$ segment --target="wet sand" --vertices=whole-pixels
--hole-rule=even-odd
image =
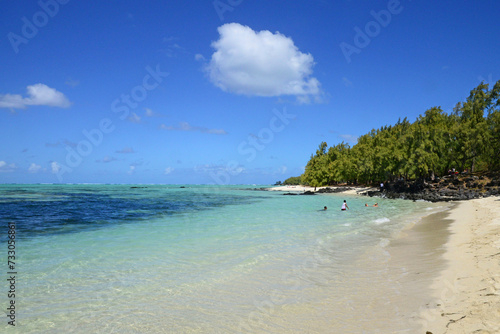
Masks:
[[[481,334],[492,333],[500,333],[500,197],[490,197],[486,198],[461,202],[450,211],[449,217],[452,221],[448,229],[450,233],[449,239],[445,246],[443,258],[446,262],[446,267],[432,283],[432,302],[420,311],[420,321],[426,330],[434,334],[444,333],[448,334],[473,333]]]
[[[371,321],[362,326],[365,332],[456,334],[464,333],[487,334],[500,333],[500,196],[442,204],[450,208],[428,216],[389,239],[388,244],[370,250],[358,260],[358,268],[371,268],[374,279],[374,287],[360,287],[361,293],[352,296],[349,304],[358,306],[352,310],[359,315],[359,322],[363,322],[363,314],[372,313]],[[291,191],[314,191],[314,188],[299,186],[282,186],[272,190]],[[365,305],[360,301],[353,300],[359,297],[365,299]],[[374,268],[373,264],[379,262],[378,270]],[[350,190],[353,196],[358,192]],[[380,321],[372,321],[378,317]]]

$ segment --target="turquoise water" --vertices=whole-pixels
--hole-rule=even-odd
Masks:
[[[7,316],[0,327],[18,333],[270,333],[321,332],[321,327],[363,333],[361,322],[345,306],[363,298],[363,285],[378,284],[369,263],[359,275],[358,258],[369,250],[383,250],[389,239],[409,224],[416,222],[423,216],[444,209],[440,204],[394,200],[385,200],[335,194],[308,196],[285,196],[280,192],[257,191],[247,186],[212,187],[208,186],[120,185],[1,185],[0,190],[0,218],[3,226],[16,222],[16,327],[9,326]],[[3,283],[7,278],[7,232],[6,228],[1,239]],[[9,302],[6,282],[3,287],[1,306],[5,313]],[[383,256],[373,258],[373,269],[379,270],[385,261]],[[339,207],[346,198],[350,211],[341,212]],[[379,201],[379,208],[363,206]],[[320,211],[326,204],[328,211]],[[384,277],[378,283],[384,285]]]

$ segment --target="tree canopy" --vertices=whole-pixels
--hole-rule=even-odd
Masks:
[[[434,107],[426,111],[412,123],[405,118],[394,125],[372,130],[358,138],[358,142],[352,147],[347,143],[342,142],[329,148],[326,142],[321,142],[317,150],[310,158],[306,166],[304,174],[292,180],[313,186],[323,186],[341,183],[361,183],[366,184],[403,177],[407,179],[422,179],[445,175],[451,169],[474,171],[500,171],[500,80],[490,89],[487,83],[482,83],[470,92],[469,97],[463,102],[458,103],[451,114],[446,113],[439,107]]]

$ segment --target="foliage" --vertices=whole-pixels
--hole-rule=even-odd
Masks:
[[[296,176],[298,177],[291,177],[285,180],[282,184],[283,185],[298,185],[302,184],[301,176]]]
[[[340,183],[361,183],[366,184],[399,178],[412,179],[422,179],[445,175],[451,169],[475,171],[500,171],[500,79],[490,91],[487,84],[483,83],[471,91],[465,102],[457,104],[452,113],[447,114],[439,107],[434,107],[428,110],[413,123],[409,122],[406,118],[392,126],[386,126],[359,137],[357,144],[352,147],[343,142],[330,148],[326,142],[321,142],[315,154],[309,160],[300,181],[311,186],[322,186]]]

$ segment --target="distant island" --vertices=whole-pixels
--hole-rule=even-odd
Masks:
[[[451,113],[447,114],[439,106],[429,109],[412,124],[406,117],[395,124],[375,129],[360,137],[353,147],[344,142],[329,148],[326,142],[321,142],[317,150],[310,158],[302,175],[286,179],[281,185],[305,185],[313,187],[347,185],[351,186],[384,184],[383,189],[387,197],[436,200],[459,199],[467,199],[499,194],[500,154],[500,80],[489,90],[489,85],[483,82],[471,91],[469,97],[463,102],[459,102]],[[374,195],[382,192],[370,192]]]

